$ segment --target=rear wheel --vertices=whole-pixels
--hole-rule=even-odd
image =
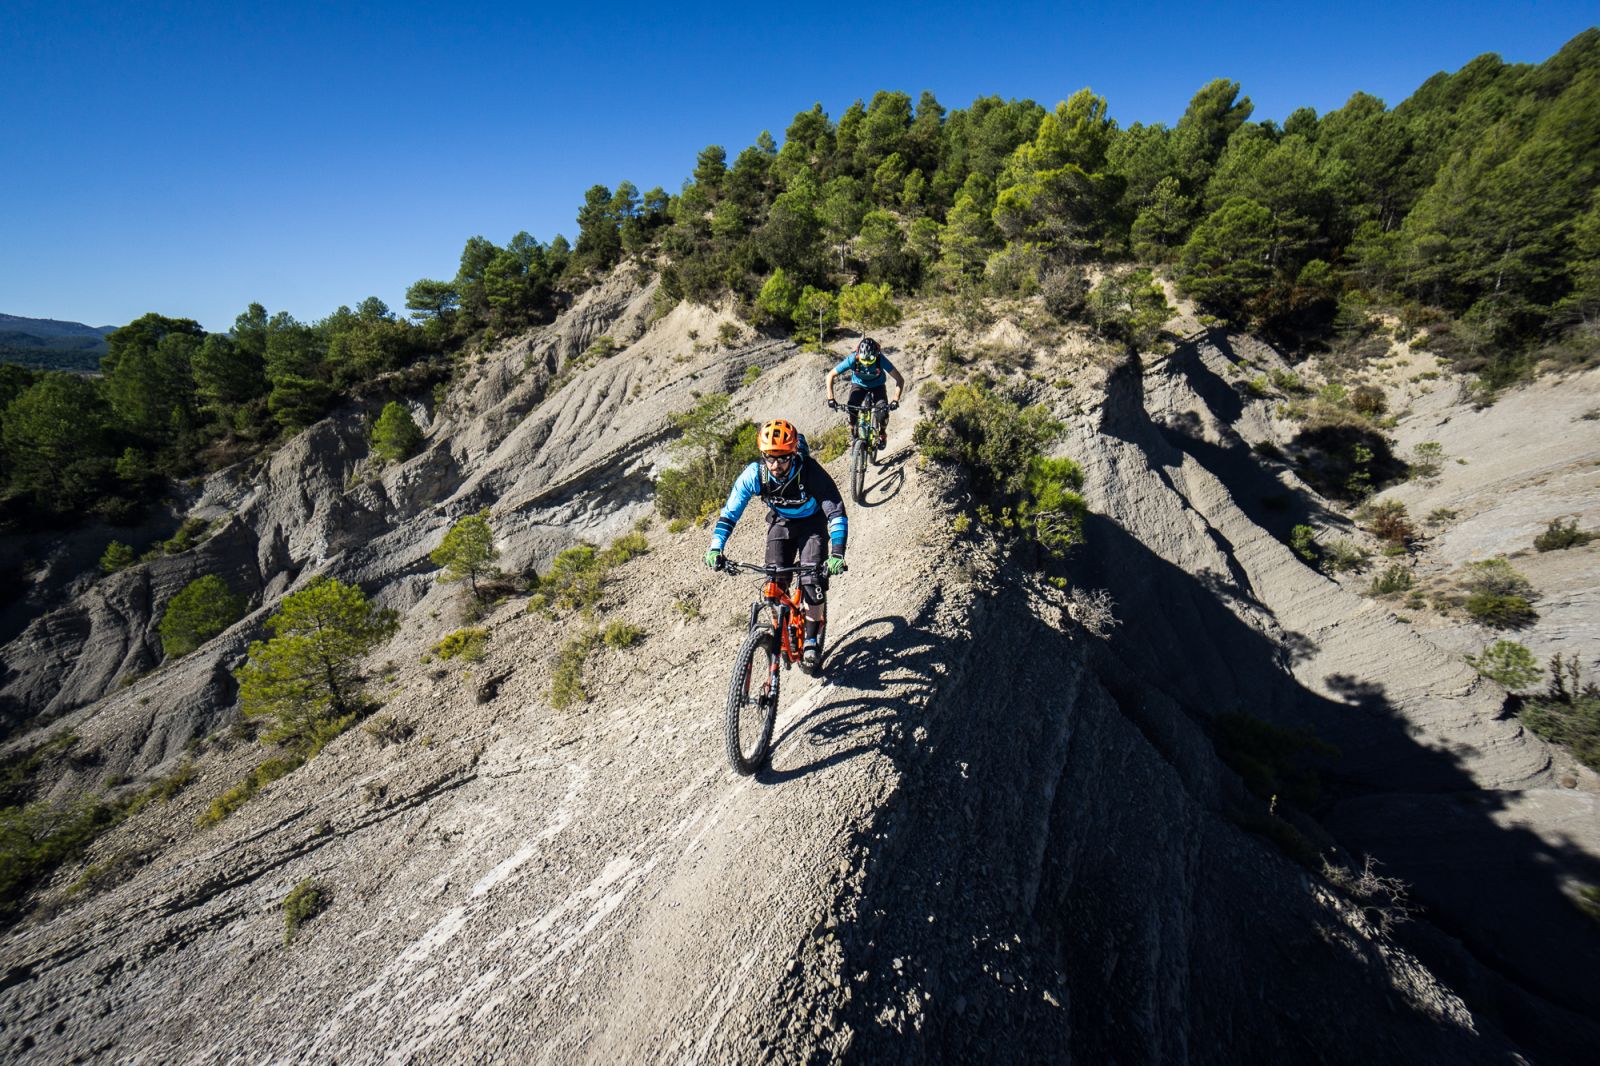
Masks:
[[[730,763],[737,773],[746,775],[755,773],[766,761],[774,725],[779,692],[779,673],[780,657],[774,631],[754,628],[750,633],[740,650],[731,681],[726,708],[725,741]]]

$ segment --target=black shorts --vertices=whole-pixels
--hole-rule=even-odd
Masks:
[[[869,387],[853,385],[846,404],[857,407],[867,405],[869,401],[873,404],[887,403],[886,383],[875,387]]]
[[[795,566],[797,555],[801,566],[815,566],[822,563],[829,554],[828,521],[820,508],[809,517],[797,519],[784,518],[770,511],[765,560],[766,566]],[[809,602],[820,603],[826,592],[828,582],[826,573],[802,575],[801,583]],[[788,588],[793,574],[779,574],[775,580],[784,588]]]

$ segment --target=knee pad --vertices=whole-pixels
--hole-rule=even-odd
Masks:
[[[801,588],[802,594],[806,603],[816,606],[824,604],[826,600],[826,588],[818,584],[802,583]]]

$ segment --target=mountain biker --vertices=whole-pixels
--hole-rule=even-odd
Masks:
[[[812,671],[820,659],[819,630],[824,619],[828,577],[843,571],[848,526],[843,502],[836,484],[820,463],[809,455],[803,438],[789,421],[774,418],[761,426],[758,436],[759,459],[748,465],[736,480],[715,525],[711,545],[704,557],[706,566],[720,571],[724,565],[723,547],[750,500],[758,496],[769,508],[765,566],[792,567],[798,553],[802,567],[822,567],[825,572],[803,573],[800,580],[806,615],[801,666]],[[787,592],[791,574],[778,574],[774,579]],[[823,558],[824,538],[828,544],[826,563]]]
[[[903,377],[883,353],[881,348],[873,338],[863,336],[851,354],[829,371],[826,384],[828,397],[827,403],[831,410],[838,410],[839,406],[834,396],[834,380],[838,376],[850,373],[852,386],[846,406],[861,407],[871,401],[878,430],[879,448],[886,438],[888,416],[886,411],[897,409],[905,382]],[[886,400],[885,374],[893,377],[896,384],[896,393],[892,400]],[[852,440],[857,436],[856,420],[852,417],[849,421]]]

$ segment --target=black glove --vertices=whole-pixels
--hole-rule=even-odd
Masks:
[[[899,400],[895,399],[890,401],[888,405],[890,410],[897,410],[899,405]]]
[[[827,405],[830,410],[837,411],[839,407],[837,400],[831,398],[827,401]]]

